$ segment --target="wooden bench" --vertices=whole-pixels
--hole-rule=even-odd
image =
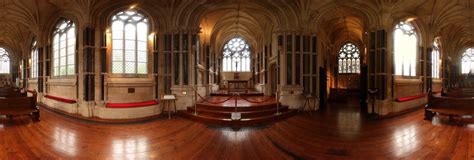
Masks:
[[[457,117],[467,115],[474,116],[474,98],[464,98],[446,97],[435,95],[430,94],[429,98],[428,103],[425,107],[425,119],[428,120],[432,120],[433,116],[437,114],[441,115],[445,115],[449,117],[449,121],[451,122],[453,118],[453,117]]]
[[[22,97],[2,98],[0,100],[0,115],[4,115],[11,119],[12,117],[17,116],[24,116],[28,115],[32,117],[34,121],[39,121],[39,110],[37,107],[37,93],[35,92],[32,97]]]
[[[0,90],[0,97],[12,98],[15,97],[26,97],[27,95],[26,91],[25,93],[24,91],[22,94],[21,89],[14,89],[10,90]]]
[[[459,89],[457,90],[452,91],[445,93],[443,93],[442,96],[458,98],[470,98],[474,97],[474,92],[470,90],[466,89]]]

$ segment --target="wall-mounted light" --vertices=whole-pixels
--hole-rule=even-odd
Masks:
[[[154,40],[155,32],[153,32],[149,34],[148,38],[151,42],[152,41]]]
[[[131,4],[130,9],[134,9],[136,6],[137,5],[132,5]]]
[[[407,18],[406,21],[406,22],[410,22],[416,19],[415,17],[409,17],[411,18]]]

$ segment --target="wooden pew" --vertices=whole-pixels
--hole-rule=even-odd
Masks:
[[[0,88],[0,97],[10,98],[13,97],[23,97],[27,96],[27,95],[26,91],[22,93],[21,91],[22,91],[21,89],[17,88],[7,87],[9,88]]]
[[[32,117],[34,121],[39,121],[39,116],[40,116],[38,107],[37,106],[37,94],[38,93],[34,92],[32,97],[26,97],[28,96],[22,97],[2,98],[0,100],[0,115],[5,115],[10,119],[15,116],[26,116],[28,115]]]
[[[449,97],[445,97],[443,96],[430,94],[428,101],[428,103],[425,107],[425,120],[432,120],[433,116],[437,113],[440,115],[445,115],[449,117],[449,121],[451,122],[454,116],[455,117],[466,115],[469,115],[474,116],[474,98],[463,98]]]
[[[454,90],[449,92],[443,93],[442,96],[458,98],[470,98],[474,97],[474,90],[473,92],[472,88],[462,88],[460,89]]]

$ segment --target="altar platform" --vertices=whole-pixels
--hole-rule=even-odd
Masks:
[[[208,124],[215,124],[237,128],[245,126],[250,126],[254,125],[267,124],[290,116],[296,114],[296,110],[290,109],[286,106],[281,105],[274,97],[262,96],[254,95],[250,96],[246,95],[233,95],[229,96],[211,96],[204,99],[200,99],[196,106],[191,106],[187,107],[187,110],[179,112],[182,116]]]

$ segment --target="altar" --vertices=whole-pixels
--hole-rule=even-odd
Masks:
[[[242,92],[242,91],[246,93],[247,95],[248,91],[248,87],[249,88],[248,84],[248,80],[226,80],[227,82],[227,91],[229,95],[232,92]]]

